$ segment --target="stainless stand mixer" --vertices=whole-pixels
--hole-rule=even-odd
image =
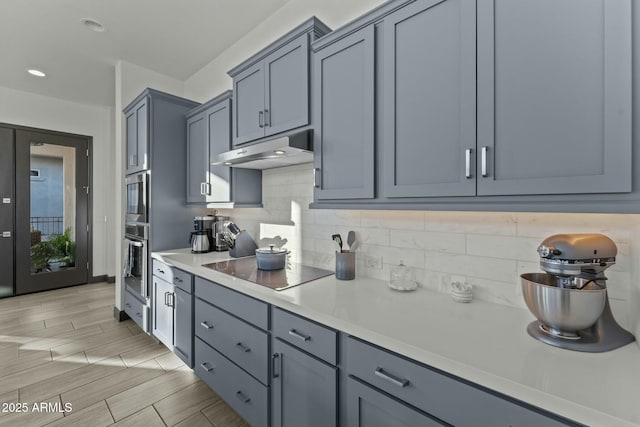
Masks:
[[[604,270],[616,263],[617,247],[612,240],[601,234],[558,234],[546,238],[538,248],[541,269],[546,273],[527,273],[521,275],[521,284],[526,304],[538,320],[528,324],[527,331],[531,336],[547,344],[571,350],[586,352],[605,352],[625,345],[635,340],[633,335],[618,325],[612,314],[607,294]]]

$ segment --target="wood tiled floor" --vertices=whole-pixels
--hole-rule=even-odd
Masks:
[[[0,300],[0,426],[175,426],[247,426],[246,422],[242,419],[169,350],[144,333],[130,320],[118,322],[113,318],[114,284],[99,283]],[[27,412],[15,412],[16,404],[26,404]],[[41,411],[34,410],[34,404],[46,404],[50,405]],[[60,410],[68,403],[72,409],[69,413]]]

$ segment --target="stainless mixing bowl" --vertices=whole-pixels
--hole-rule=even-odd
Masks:
[[[548,333],[559,337],[570,338],[578,337],[577,331],[585,329],[594,325],[602,313],[605,305],[606,297],[606,289],[581,289],[573,289],[558,287],[558,277],[544,273],[528,273],[521,275],[521,284],[525,301],[530,311],[543,325]]]

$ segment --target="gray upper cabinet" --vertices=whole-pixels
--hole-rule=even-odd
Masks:
[[[631,59],[631,0],[583,0],[478,0],[478,180],[478,195],[552,194],[630,192],[632,179],[631,120]]]
[[[149,135],[148,106],[149,100],[145,97],[125,111],[126,125],[126,145],[127,149],[126,170],[127,175],[145,170],[149,168]]]
[[[309,42],[327,33],[331,30],[316,18],[311,18],[228,72],[233,79],[233,145],[236,146],[268,136],[280,133],[309,124]]]
[[[187,148],[188,152],[187,179],[187,203],[194,204],[208,204],[212,206],[229,207],[260,207],[262,198],[261,185],[262,176],[261,171],[257,170],[230,168],[222,165],[214,166],[210,164],[214,157],[231,149],[231,135],[232,91],[228,91],[187,113]]]
[[[475,0],[419,0],[384,18],[383,37],[385,60],[383,64],[383,118],[384,134],[382,139],[383,169],[383,197],[475,196],[475,178],[476,114],[475,108],[476,86],[475,66],[476,56]]]
[[[273,346],[272,387],[272,414],[274,427],[323,426],[329,427],[337,425],[337,400],[336,396],[337,382],[337,368],[320,361],[280,340],[276,339]]]
[[[374,197],[374,130],[375,126],[374,105],[374,26],[368,26],[358,31],[314,52],[313,59],[313,85],[314,121],[317,125],[314,134],[315,199],[370,199]]]

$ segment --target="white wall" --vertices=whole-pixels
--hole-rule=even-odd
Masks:
[[[185,97],[200,102],[204,102],[232,87],[232,82],[226,72],[237,65],[310,17],[315,16],[331,28],[335,29],[360,16],[384,2],[380,0],[291,0],[263,22],[211,62],[185,81]]]
[[[607,270],[609,294],[615,318],[626,327],[640,334],[640,215],[482,212],[390,211],[310,210],[308,206],[313,197],[313,174],[310,164],[267,170],[263,172],[263,209],[223,210],[221,214],[230,215],[239,226],[246,229],[257,239],[287,238],[286,247],[292,251],[292,259],[317,267],[335,269],[334,243],[329,236],[339,232],[345,241],[348,230],[355,230],[361,245],[357,253],[357,275],[388,281],[390,269],[401,261],[415,270],[417,278],[424,288],[444,292],[452,281],[466,281],[474,286],[474,297],[495,303],[525,308],[520,286],[519,274],[539,271],[537,247],[546,236],[558,233],[603,233],[614,240],[618,248],[617,264]]]
[[[122,110],[144,90],[148,87],[178,96],[183,96],[184,88],[183,82],[164,75],[124,61],[120,61],[116,64],[115,77],[116,94],[115,99],[115,127],[115,141],[113,153],[114,163],[114,173],[112,181],[113,197],[109,200],[115,200],[115,212],[123,212],[124,198],[124,170],[126,147],[126,130]],[[123,215],[117,214],[114,220],[114,230],[112,234],[114,241],[116,292],[116,307],[120,310],[123,306],[123,286],[121,274],[123,270],[123,238],[124,232]]]
[[[113,251],[113,220],[116,212],[109,196],[114,178],[114,171],[111,154],[113,146],[112,125],[113,112],[111,108],[81,104],[38,95],[26,92],[0,87],[0,122],[11,124],[84,135],[93,137],[93,268],[93,274],[97,276],[106,274],[112,276],[115,268],[111,255]]]

